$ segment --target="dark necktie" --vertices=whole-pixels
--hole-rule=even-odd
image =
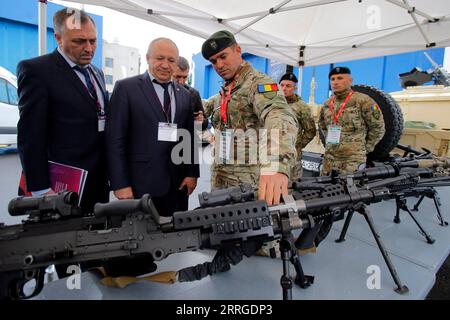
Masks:
[[[77,65],[72,68],[82,73],[85,79],[87,88],[93,100],[94,99],[98,104],[98,98],[96,90],[94,85],[91,80],[91,78],[89,74],[88,68],[81,68],[81,67]]]
[[[171,84],[170,82],[166,83],[162,83],[158,81],[155,79],[153,79],[153,82],[163,87],[164,91],[163,108],[163,110],[165,114],[168,121],[170,121],[171,117],[171,101],[169,93],[169,85]]]

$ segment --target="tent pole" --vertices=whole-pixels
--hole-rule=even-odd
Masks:
[[[414,12],[412,11],[408,11],[408,12],[413,20],[425,41],[427,46],[430,46],[431,43],[428,37],[424,31],[417,18]],[[405,5],[409,6],[408,2],[405,0],[403,0],[403,1]]]
[[[46,14],[46,10],[47,0],[38,0],[38,32],[38,49],[39,55],[43,55],[46,54],[46,43],[47,31]]]
[[[309,3],[282,8],[278,9],[277,12],[284,12],[303,9],[307,8],[311,8],[315,7],[322,6],[333,3],[345,2],[350,0],[323,0],[321,1],[314,1]],[[225,20],[229,22],[235,20],[240,20],[249,18],[256,17],[263,15],[267,13],[267,11],[259,11],[261,12],[256,12],[244,15],[232,17],[224,19]]]
[[[246,29],[252,25],[263,19],[269,15],[271,14],[275,14],[279,9],[290,2],[292,1],[290,0],[285,0],[285,1],[273,8],[272,8],[269,10],[264,14],[255,18],[255,19],[251,21],[236,31],[235,34],[236,34]]]
[[[301,96],[302,89],[303,83],[303,66],[298,66],[298,81],[297,92],[298,96],[302,97]]]
[[[401,7],[405,9],[409,12],[414,12],[419,15],[425,18],[431,22],[439,20],[421,11],[414,7],[414,8],[412,7],[404,1],[405,3],[403,4],[395,0],[384,0],[386,1],[397,6]]]
[[[386,34],[364,41],[347,48],[348,49],[343,49],[320,56],[316,57],[313,58],[309,60],[309,64],[320,64],[319,60],[323,58],[327,58],[341,53],[350,51],[370,43],[399,33],[404,32],[413,28],[417,26],[413,25],[412,26]],[[430,23],[431,22],[425,21],[419,24],[422,25],[426,25]],[[448,20],[447,16],[446,18],[440,20],[442,23],[442,21],[446,21]],[[392,46],[395,47],[402,47],[400,46]],[[417,48],[418,51],[421,48]]]
[[[269,44],[264,45],[261,41],[256,40],[255,38],[250,36],[246,34],[245,37],[252,41],[256,42],[258,44],[262,47],[269,48],[273,51],[291,60],[293,59],[288,55],[281,51],[273,48],[268,45]],[[228,23],[225,20],[222,24],[228,27],[234,34],[236,31],[236,29]]]

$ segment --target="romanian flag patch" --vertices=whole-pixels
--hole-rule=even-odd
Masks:
[[[372,114],[374,118],[378,120],[379,118],[380,120],[381,112],[381,111],[378,105],[376,104],[375,104],[371,106]]]
[[[272,84],[258,84],[258,92],[261,93],[266,93],[276,91],[278,91],[278,85],[274,83]]]

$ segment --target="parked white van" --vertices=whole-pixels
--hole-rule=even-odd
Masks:
[[[14,148],[17,144],[17,123],[19,119],[17,88],[17,80],[16,76],[6,69],[0,66],[0,148]]]

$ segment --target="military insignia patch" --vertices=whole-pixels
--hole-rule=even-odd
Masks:
[[[278,85],[275,83],[272,84],[258,84],[258,92],[263,94],[265,98],[270,99],[276,98],[278,90]]]
[[[372,113],[374,117],[374,118],[378,120],[380,118],[381,112],[381,111],[378,105],[376,104],[375,104],[371,106]]]
[[[258,92],[261,93],[266,93],[276,91],[278,91],[278,85],[274,83],[272,84],[258,84]]]
[[[213,50],[216,50],[217,49],[217,45],[216,41],[211,41],[210,45]]]

